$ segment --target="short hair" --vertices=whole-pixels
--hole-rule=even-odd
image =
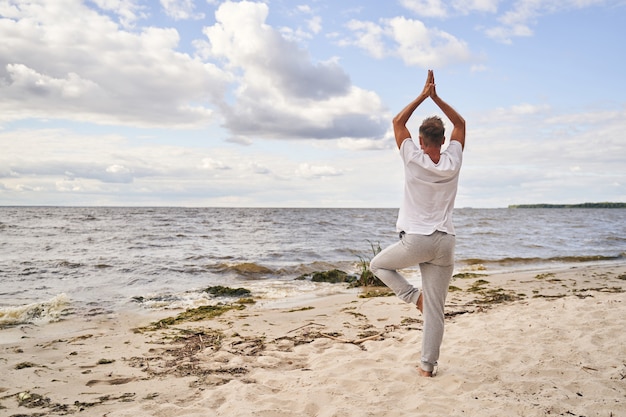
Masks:
[[[445,130],[443,122],[441,118],[437,116],[432,116],[424,119],[419,129],[420,134],[427,144],[432,145],[441,145],[444,140]]]

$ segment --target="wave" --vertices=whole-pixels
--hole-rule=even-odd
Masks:
[[[211,271],[220,273],[233,272],[243,275],[267,275],[275,273],[273,270],[267,267],[251,262],[245,262],[243,263],[232,264],[222,263],[216,264],[208,267]]]
[[[339,261],[331,262],[316,261],[309,263],[303,263],[273,268],[252,262],[232,263],[219,263],[212,265],[206,265],[205,268],[213,273],[224,274],[233,273],[240,276],[248,278],[259,278],[271,276],[274,277],[294,277],[315,272],[336,269],[341,269],[347,272],[354,271],[356,262]]]
[[[70,303],[69,298],[64,294],[60,294],[47,301],[33,303],[25,305],[0,308],[0,328],[35,322],[51,322],[60,320],[62,316],[67,314],[67,308]]]
[[[621,253],[618,255],[588,255],[566,256],[559,256],[546,258],[534,257],[527,258],[521,257],[507,257],[499,259],[492,259],[470,258],[457,260],[457,262],[470,265],[483,264],[501,264],[505,265],[518,264],[556,263],[580,263],[585,262],[612,261],[626,259],[626,253]]]

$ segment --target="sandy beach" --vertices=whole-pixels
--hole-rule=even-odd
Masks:
[[[440,361],[435,378],[418,378],[422,323],[419,311],[391,296],[361,298],[359,290],[349,290],[337,283],[337,293],[290,304],[258,300],[254,303],[235,304],[216,318],[161,320],[175,317],[183,311],[163,311],[156,313],[119,313],[82,318],[74,317],[42,326],[24,325],[0,330],[0,416],[82,415],[116,417],[127,416],[407,416],[626,416],[626,264],[607,262],[528,271],[492,274],[481,270],[459,275],[453,280],[446,310],[448,317]]]

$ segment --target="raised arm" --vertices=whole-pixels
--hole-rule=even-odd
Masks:
[[[418,106],[431,95],[431,92],[434,87],[434,78],[433,71],[429,70],[426,82],[423,90],[419,96],[410,103],[399,113],[394,117],[393,122],[394,135],[398,148],[400,148],[402,143],[405,139],[411,138],[411,135],[406,125],[411,116]]]
[[[435,103],[444,113],[454,126],[450,138],[451,142],[453,140],[460,142],[463,149],[464,148],[466,132],[465,121],[463,117],[442,99],[437,95],[434,80],[434,76],[433,74],[432,82],[432,86],[430,90],[430,96]]]

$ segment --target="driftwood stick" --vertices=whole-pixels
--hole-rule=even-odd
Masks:
[[[345,343],[353,343],[352,341],[344,339],[324,333],[320,332],[320,335],[324,337],[325,337],[338,341]]]
[[[287,332],[287,334],[301,329],[312,325],[324,327],[324,325],[315,323],[313,322],[309,322],[311,323],[306,324],[291,330]]]
[[[359,344],[369,340],[372,340],[382,336],[384,334],[382,333],[355,340],[348,340],[320,332],[320,335],[338,341],[345,343]]]
[[[376,339],[383,336],[384,333],[381,333],[374,335],[356,340],[353,342],[351,343],[359,344],[366,341]]]

